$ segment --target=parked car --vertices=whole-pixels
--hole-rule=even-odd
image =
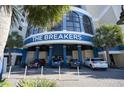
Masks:
[[[33,68],[37,68],[43,66],[45,66],[46,62],[45,59],[36,59],[31,62],[30,63],[28,66],[28,67]]]
[[[28,66],[30,68],[38,68],[39,61],[40,60],[36,59],[31,62],[30,63]]]
[[[53,59],[52,62],[51,66],[54,67],[59,67],[61,64],[61,60],[57,59]]]
[[[46,64],[46,63],[45,59],[39,59],[39,66],[42,67],[40,66],[45,66]]]
[[[80,61],[79,63],[78,59],[71,59],[69,65],[71,68],[77,68],[78,65],[80,68]]]
[[[103,60],[102,58],[87,58],[84,63],[84,65],[90,67],[92,69],[98,68],[107,69],[108,67],[108,62]]]

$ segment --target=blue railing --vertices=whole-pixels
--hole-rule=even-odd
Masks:
[[[10,48],[12,49],[5,48],[4,53],[8,53],[10,51],[13,53],[22,53],[23,51],[23,49],[15,48]]]

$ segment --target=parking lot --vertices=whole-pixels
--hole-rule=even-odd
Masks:
[[[77,70],[78,69],[62,68],[60,71],[60,75],[59,73],[59,69],[57,68],[44,68],[43,76],[42,74],[41,76],[41,71],[40,67],[39,69],[28,69],[27,72],[26,78],[31,78],[29,79],[36,78],[44,78],[56,81],[57,82],[57,86],[62,87],[101,87],[99,86],[104,87],[118,87],[122,86],[123,88],[124,84],[124,69],[108,69],[107,71],[99,70],[95,70],[95,71],[90,69],[86,67],[82,67],[79,72],[79,76]],[[15,84],[16,84],[16,80],[17,81],[20,79],[24,78],[24,69],[20,69],[16,70],[13,69],[11,73],[10,77],[11,78],[7,79]],[[7,77],[8,75],[8,73],[4,74],[4,77]]]

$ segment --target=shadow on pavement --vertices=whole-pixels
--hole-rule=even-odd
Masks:
[[[84,68],[80,70],[80,76],[86,76],[88,78],[103,79],[124,79],[124,68],[123,70],[121,69],[111,69],[105,70],[99,69],[93,70],[89,69],[91,68],[83,67]],[[75,75],[76,75],[76,74],[75,73]]]
[[[90,68],[82,67],[80,70],[80,78],[83,77],[89,78],[102,79],[124,79],[124,69],[108,69],[107,71],[99,70],[91,70]],[[44,73],[42,74],[47,75],[52,75],[59,74],[59,69],[57,68],[44,68]],[[77,75],[77,69],[63,68],[61,70],[61,74],[64,74],[66,77],[66,75],[68,76],[69,74],[67,72],[71,73],[70,75]],[[24,70],[26,69],[17,67],[16,68],[12,68],[12,72],[10,73],[13,75],[17,75],[15,74],[20,75],[24,75]],[[41,74],[41,70],[40,68],[38,69],[28,69],[27,74],[27,76],[31,76],[32,74],[32,76],[36,75],[40,75]]]

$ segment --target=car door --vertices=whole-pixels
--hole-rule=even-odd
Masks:
[[[90,64],[90,58],[88,58],[87,60],[86,58],[85,65],[89,66]]]

